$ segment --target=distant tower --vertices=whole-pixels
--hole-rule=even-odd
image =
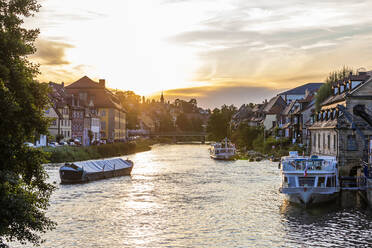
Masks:
[[[160,102],[164,104],[164,100],[163,91],[161,94]]]

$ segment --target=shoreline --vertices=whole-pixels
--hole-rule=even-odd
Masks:
[[[97,146],[75,147],[71,146],[55,147],[46,147],[41,149],[45,152],[49,154],[48,163],[61,163],[81,161],[97,159],[102,159],[112,157],[124,156],[141,152],[149,151],[153,145],[161,143],[157,140],[141,139],[143,140],[134,141],[123,143],[105,144]]]

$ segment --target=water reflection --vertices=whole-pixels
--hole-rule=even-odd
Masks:
[[[330,203],[324,204],[315,208],[305,209],[297,205],[292,204],[285,200],[281,206],[280,211],[282,215],[282,221],[286,235],[285,239],[291,241],[292,244],[301,244],[307,247],[327,247],[331,246],[354,247],[369,247],[372,243],[372,230],[370,230],[372,217],[371,211],[356,192],[343,192],[338,200]]]
[[[346,200],[316,209],[303,209],[287,203],[279,192],[280,178],[276,163],[265,161],[258,162],[238,161],[227,162],[215,161],[209,158],[208,145],[166,145],[156,147],[151,151],[129,156],[135,163],[131,177],[121,177],[77,185],[58,185],[58,189],[53,195],[48,215],[59,223],[56,230],[45,234],[46,243],[41,247],[108,247],[112,248],[127,247],[279,247],[362,246],[367,246],[371,241],[371,212],[359,200],[355,195],[345,195]],[[51,176],[50,180],[59,183],[58,167],[48,165],[47,170]]]

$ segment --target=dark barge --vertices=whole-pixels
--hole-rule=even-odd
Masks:
[[[121,158],[110,158],[112,159],[92,160],[84,161],[69,163],[67,163],[61,167],[59,171],[62,185],[63,184],[82,183],[97,180],[115,177],[130,175],[133,167],[133,162],[130,160],[125,160]]]

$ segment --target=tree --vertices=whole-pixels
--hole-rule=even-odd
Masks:
[[[230,132],[230,122],[233,115],[237,112],[237,108],[233,105],[228,106],[226,105],[221,106],[221,110],[217,108],[214,109],[208,121],[207,130],[211,139],[216,140],[220,140],[231,135]]]
[[[47,134],[48,120],[43,117],[44,111],[49,102],[48,97],[48,88],[46,84],[40,84],[34,80],[38,72],[38,67],[29,62],[26,56],[35,52],[34,42],[38,35],[39,29],[29,30],[21,27],[25,18],[33,15],[40,7],[35,0],[0,0],[0,114],[1,118],[0,127],[0,228],[0,247],[7,247],[5,243],[17,240],[22,243],[30,242],[36,245],[41,243],[41,239],[38,233],[52,229],[56,224],[46,217],[45,212],[49,204],[49,199],[54,187],[46,182],[47,175],[42,164],[47,162],[45,153],[38,149],[30,148],[24,145],[25,142],[36,138],[36,134]]]
[[[347,76],[348,78],[349,74],[353,72],[353,69],[346,66],[345,66],[341,69],[336,71],[330,72],[324,83],[319,89],[317,92],[315,105],[316,111],[319,111],[321,107],[321,103],[325,100],[331,95],[332,95],[332,84],[336,83],[337,81],[344,80]]]
[[[119,91],[115,93],[118,97],[122,105],[123,105],[127,112],[126,118],[127,120],[127,128],[130,129],[136,129],[137,125],[139,124],[138,117],[140,113],[141,99],[141,96],[137,95],[132,91]],[[144,101],[143,97],[142,101]]]
[[[64,139],[64,135],[62,134],[58,134],[55,136],[56,142],[60,143],[59,142]]]
[[[185,114],[183,113],[181,113],[177,118],[176,123],[177,127],[182,131],[190,131],[192,128],[191,124],[189,120]]]
[[[94,133],[90,130],[88,130],[88,134],[87,134],[89,139],[89,143],[91,146],[94,137]]]

